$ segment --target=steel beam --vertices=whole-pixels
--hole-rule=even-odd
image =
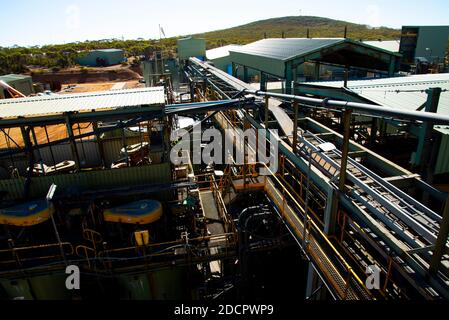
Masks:
[[[75,160],[76,166],[76,168],[79,172],[80,168],[80,161],[79,154],[77,149],[76,142],[74,136],[70,115],[66,115],[66,126],[70,144],[72,152],[72,156]]]
[[[449,234],[449,199],[448,197],[445,207],[443,215],[443,220],[441,224],[439,233],[435,245],[435,249],[433,253],[432,259],[429,271],[430,274],[437,274],[441,263],[441,260],[446,250],[446,246]]]
[[[294,115],[294,119],[293,138],[293,153],[295,153],[297,152],[298,142],[298,115],[299,111],[298,102],[293,102]]]
[[[294,100],[304,104],[304,107],[313,108],[318,108],[329,107],[340,110],[344,110],[349,109],[361,115],[373,116],[390,117],[408,120],[419,121],[429,121],[436,125],[449,125],[449,116],[445,115],[426,112],[397,109],[385,106],[374,105],[361,103],[313,98],[302,96],[264,92],[256,90],[252,90],[246,89],[246,93],[261,97],[268,96],[272,98],[278,98],[282,100]]]

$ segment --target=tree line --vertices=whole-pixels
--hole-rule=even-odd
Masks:
[[[92,50],[101,49],[110,49],[115,48],[124,50],[127,57],[137,57],[145,54],[146,48],[153,48],[156,50],[173,50],[176,46],[176,39],[151,40],[121,40],[115,39],[70,43],[66,44],[25,47],[14,46],[12,47],[0,47],[0,74],[19,73],[26,73],[33,69],[52,69],[56,68],[61,69],[71,67],[76,65],[78,59],[83,55]]]

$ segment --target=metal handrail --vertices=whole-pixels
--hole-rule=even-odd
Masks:
[[[306,217],[311,225],[331,249],[336,256],[338,258],[345,268],[363,288],[365,288],[365,284],[358,276],[353,269],[332,243],[329,239],[327,235],[322,231],[313,219],[309,216]],[[268,171],[272,173],[271,177],[275,179],[280,185],[284,192],[290,197],[292,202],[299,208],[303,211],[304,210],[296,199],[282,183],[277,176],[273,173],[269,167],[262,163]]]
[[[62,242],[64,243],[37,245],[39,246],[16,247],[5,249],[0,250],[0,254],[10,254],[14,256],[15,260],[13,261],[4,260],[0,261],[0,264],[16,263],[20,266],[23,262],[38,261],[38,260],[53,259],[59,257],[63,257],[59,252],[59,250],[63,250],[64,255],[68,256],[73,255],[75,251],[72,244],[68,242]],[[42,255],[34,257],[25,258],[21,258],[20,255],[24,255],[28,252],[33,252],[39,250],[54,249],[58,248],[58,254],[50,255]],[[70,250],[64,250],[68,248]]]
[[[349,285],[349,280],[354,279],[361,286],[368,295],[369,296],[373,296],[366,287],[364,283],[345,259],[332,243],[327,236],[319,227],[313,219],[308,215],[307,218],[313,228],[317,231],[320,236],[330,248],[340,262],[344,267],[349,276],[349,279],[346,285]],[[296,206],[302,210],[304,215],[305,214],[304,210],[300,204],[279,179],[276,175],[267,165],[263,163],[258,163],[263,166],[270,172],[272,176],[279,184],[282,188],[285,193],[289,196]],[[222,113],[221,114],[227,124],[230,128],[234,128],[227,116]]]
[[[186,244],[185,240],[180,239],[180,240],[173,241],[160,243],[154,243],[143,246],[134,246],[115,249],[110,249],[99,252],[97,256],[101,258],[106,258],[105,254],[116,253],[131,251],[135,251],[136,249],[144,247],[144,248],[148,249],[166,246],[173,246]],[[189,239],[189,243],[210,241],[223,238],[231,238],[235,235],[232,233],[227,233],[223,234],[200,237]]]

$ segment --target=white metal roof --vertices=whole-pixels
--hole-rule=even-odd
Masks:
[[[208,60],[212,60],[229,56],[230,55],[229,51],[240,47],[242,46],[238,45],[231,44],[229,45],[228,45],[212,49],[206,51],[206,56]]]
[[[367,80],[348,81],[348,89],[356,94],[377,104],[395,108],[415,111],[421,109],[427,100],[427,94],[425,90],[432,88],[438,87],[443,89],[438,108],[438,114],[449,115],[449,74],[428,74],[424,75],[417,75],[404,77],[386,78]],[[316,85],[335,88],[343,88],[343,81],[334,81],[326,82],[312,82],[304,83],[304,85]],[[438,127],[443,130],[446,127]]]
[[[95,110],[100,109],[115,109],[127,107],[145,106],[152,105],[161,105],[165,104],[165,96],[163,87],[154,87],[150,88],[108,91],[74,94],[45,96],[10,99],[0,100],[0,118],[5,118],[26,117],[51,114],[59,114],[69,112],[78,112]]]
[[[386,41],[363,41],[363,43],[372,46],[377,47],[381,49],[397,53],[400,49],[400,41],[398,40],[390,40]]]
[[[449,90],[449,74],[428,74],[424,75],[418,75],[403,77],[386,78],[367,80],[348,81],[348,89],[369,100],[375,103],[392,107],[410,110],[417,110],[426,102],[427,98],[426,90],[433,87],[438,87]],[[443,92],[441,96],[438,112],[449,115],[449,92]],[[343,88],[344,81],[326,81],[324,82],[309,82],[304,85],[317,85],[336,88]]]

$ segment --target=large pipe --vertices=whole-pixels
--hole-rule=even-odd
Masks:
[[[344,101],[325,99],[313,98],[301,96],[264,92],[257,90],[250,90],[246,89],[245,93],[263,97],[269,97],[311,104],[321,107],[331,107],[343,110],[351,110],[366,115],[388,117],[396,117],[402,119],[427,122],[426,121],[441,125],[449,125],[449,116],[427,112],[419,111],[398,110],[390,107]]]
[[[246,87],[244,93],[262,97],[268,97],[281,99],[285,100],[301,102],[305,104],[311,104],[320,107],[332,107],[336,109],[357,111],[357,113],[370,116],[391,117],[395,117],[401,119],[427,122],[431,122],[435,125],[449,125],[449,116],[427,112],[417,111],[399,110],[391,107],[369,104],[335,100],[314,98],[287,94],[281,94],[249,89],[247,84],[243,84],[239,86]],[[220,72],[215,68],[195,58],[191,58],[190,61],[204,68],[208,71],[214,73]],[[231,81],[236,81],[236,79],[228,79]],[[221,75],[225,77],[229,75]]]

